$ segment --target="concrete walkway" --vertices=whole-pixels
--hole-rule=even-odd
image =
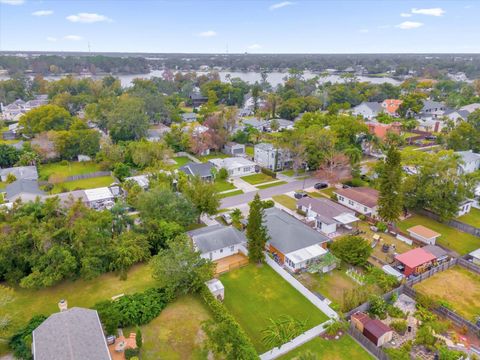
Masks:
[[[258,191],[258,189],[254,186],[245,181],[239,177],[234,177],[236,178],[231,178],[233,184],[236,188],[244,191],[245,193],[254,191]]]
[[[207,216],[209,215],[203,214],[202,214],[200,219],[204,224],[208,226],[216,225],[220,224],[214,218]]]

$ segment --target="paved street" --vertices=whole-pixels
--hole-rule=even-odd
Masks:
[[[298,180],[286,184],[273,187],[261,190],[248,192],[240,195],[229,197],[222,199],[220,208],[228,208],[236,206],[247,203],[253,200],[255,194],[258,192],[262,200],[263,199],[269,198],[275,195],[283,194],[289,192],[301,189],[304,183],[304,180]],[[305,180],[305,188],[312,187],[316,183],[320,181],[314,178],[310,178]]]

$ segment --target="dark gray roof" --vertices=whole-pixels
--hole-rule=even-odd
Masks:
[[[13,174],[16,178],[17,180],[24,179],[33,180],[37,180],[38,178],[38,174],[36,166],[18,166],[20,167],[15,167],[0,169],[0,176],[8,176],[8,174]]]
[[[27,180],[21,179],[23,180],[18,180],[6,186],[6,194],[7,199],[11,199],[21,194],[29,194],[35,196],[40,196],[45,195],[45,192],[40,189],[37,181],[33,180]]]
[[[243,125],[249,125],[256,128],[266,126],[270,123],[266,120],[264,120],[255,118],[252,118],[248,119],[242,119]]]
[[[354,215],[356,213],[349,209],[326,198],[315,198],[305,197],[297,201],[297,205],[300,205],[307,208],[311,207],[311,210],[317,214],[319,219],[326,224],[332,224],[339,222],[332,218],[346,213]]]
[[[329,238],[312,229],[297,219],[285,212],[277,208],[270,208],[265,210],[265,224],[267,228],[269,237],[270,237],[269,241],[276,249],[285,254],[311,246],[316,244],[320,244],[329,241]]]
[[[423,247],[424,250],[430,253],[436,257],[438,259],[448,256],[448,253],[444,250],[438,246],[434,245],[428,245]]]
[[[226,226],[219,224],[198,229],[188,232],[189,235],[192,239],[198,249],[202,253],[207,253],[211,251],[218,250],[227,247],[248,242],[244,234],[232,226]]]
[[[211,170],[211,169],[215,167],[212,163],[209,162],[205,163],[201,163],[201,164],[190,162],[183,166],[178,169],[186,174],[193,176],[208,177],[212,175]]]
[[[181,114],[181,116],[184,121],[195,121],[197,118],[197,114],[195,113],[185,113]]]
[[[32,349],[35,360],[112,360],[108,350],[104,333],[96,310],[87,309],[74,307],[68,310],[61,312],[52,315],[33,331],[33,340]]]
[[[364,102],[359,105],[359,106],[363,104],[364,105],[371,109],[374,113],[375,112],[379,113],[383,111],[383,107],[382,107],[381,103],[375,102]]]

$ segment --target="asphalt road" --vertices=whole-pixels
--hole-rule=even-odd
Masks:
[[[263,199],[269,198],[275,195],[283,194],[285,193],[302,189],[304,184],[304,180],[298,180],[286,184],[273,187],[256,191],[253,191],[238,195],[229,197],[222,199],[220,208],[228,208],[248,203],[248,202],[252,201],[256,193],[258,192],[262,200]],[[312,187],[316,183],[320,180],[313,178],[309,178],[305,180],[305,184],[304,188]]]

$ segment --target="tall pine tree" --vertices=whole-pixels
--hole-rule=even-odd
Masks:
[[[267,230],[263,223],[264,215],[264,211],[260,197],[257,193],[250,205],[250,209],[248,218],[248,222],[246,230],[246,235],[248,242],[249,259],[252,262],[260,263],[264,261],[263,251],[268,238]]]
[[[386,158],[380,173],[380,193],[378,203],[378,214],[385,222],[393,223],[398,220],[403,207],[402,184],[402,179],[401,154],[394,146],[390,146],[388,150]]]

